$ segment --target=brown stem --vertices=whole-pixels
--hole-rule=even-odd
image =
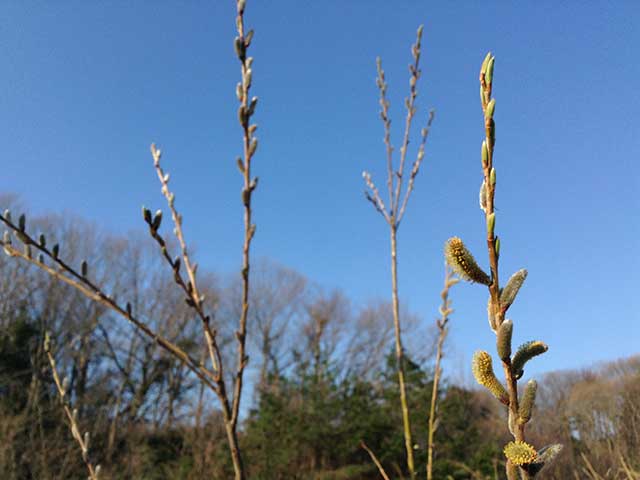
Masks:
[[[364,441],[361,440],[360,445],[367,452],[378,469],[379,473],[380,473],[384,480],[390,480],[390,479],[379,460],[378,459],[373,451],[366,445]]]

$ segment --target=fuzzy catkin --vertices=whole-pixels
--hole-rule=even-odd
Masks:
[[[476,380],[479,384],[484,386],[499,400],[506,405],[509,403],[509,396],[504,386],[500,383],[496,377],[492,367],[492,360],[490,354],[485,351],[478,351],[474,354],[473,361],[473,373]]]
[[[537,458],[537,453],[534,447],[525,442],[519,441],[510,442],[505,446],[504,451],[505,456],[512,464],[520,466],[531,463]]]
[[[487,286],[491,284],[491,279],[477,264],[473,256],[467,249],[461,239],[457,237],[452,237],[445,243],[445,257],[448,263],[457,274],[466,281],[481,283]]]

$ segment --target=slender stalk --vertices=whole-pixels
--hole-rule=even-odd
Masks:
[[[378,469],[379,473],[380,473],[384,480],[390,480],[390,479],[379,460],[373,451],[367,446],[365,442],[361,440],[360,444],[363,449],[367,452],[374,463]]]
[[[402,415],[404,436],[408,470],[411,478],[415,478],[415,468],[413,450],[413,445],[407,396],[406,392],[405,373],[404,350],[402,344],[399,307],[397,272],[397,226],[392,226],[390,230],[391,242],[391,269],[392,291],[392,303],[395,338],[395,349]]]
[[[68,393],[66,383],[68,379],[61,381],[57,371],[56,362],[50,350],[49,338],[47,333],[44,349],[48,359],[57,391],[73,437],[80,447],[82,458],[89,473],[88,480],[99,480],[99,476],[101,468],[100,465],[93,465],[89,457],[89,434],[87,431],[83,436],[80,431],[77,421],[77,409],[72,410],[66,398]]]
[[[434,437],[438,422],[436,415],[437,400],[439,384],[442,371],[441,366],[441,362],[443,355],[443,347],[448,331],[449,316],[453,311],[449,297],[449,289],[460,280],[453,277],[453,273],[445,261],[445,276],[444,287],[441,293],[442,302],[439,312],[441,317],[435,321],[439,332],[437,344],[435,367],[431,399],[428,425],[427,468],[427,480],[433,480],[433,465]]]
[[[421,74],[419,66],[423,26],[418,27],[416,43],[412,47],[413,63],[409,65],[410,75],[410,91],[406,103],[407,112],[398,168],[394,170],[393,159],[393,149],[390,138],[391,122],[389,118],[389,102],[386,97],[387,85],[380,58],[377,59],[377,77],[376,81],[380,94],[381,117],[384,128],[384,141],[386,153],[387,184],[388,194],[388,209],[369,173],[363,171],[363,177],[368,188],[365,192],[365,197],[384,218],[389,227],[390,239],[392,304],[395,339],[395,350],[405,446],[407,469],[412,480],[416,477],[409,407],[406,389],[404,352],[402,343],[398,285],[397,233],[413,188],[414,182],[425,154],[425,146],[434,113],[430,112],[427,124],[421,131],[421,139],[416,157],[413,163],[408,180],[404,178],[406,160],[413,118],[416,112],[417,82]],[[407,185],[406,192],[402,196],[402,188],[405,181]]]

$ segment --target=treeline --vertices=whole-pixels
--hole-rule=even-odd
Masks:
[[[86,469],[62,411],[43,347],[44,332],[50,332],[58,373],[68,378],[68,397],[76,409],[81,429],[91,430],[91,457],[103,466],[102,478],[169,479],[231,478],[233,473],[217,402],[180,363],[108,310],[48,275],[2,256],[0,260],[0,466],[3,479],[86,479]],[[250,479],[378,479],[378,471],[360,444],[363,440],[379,457],[387,472],[399,479],[406,475],[404,446],[393,345],[392,311],[386,302],[376,301],[355,309],[342,292],[323,290],[299,273],[265,260],[253,266],[253,293],[249,320],[250,392],[243,401],[240,439]],[[540,386],[531,441],[537,445],[560,441],[566,448],[545,477],[557,479],[640,478],[640,356],[586,370],[548,374]],[[61,257],[74,266],[91,257],[91,277],[115,298],[127,299],[136,315],[193,356],[204,360],[205,347],[193,310],[186,305],[149,239],[133,234],[126,238],[110,235],[77,218],[50,216],[31,220],[31,230],[43,232],[60,244]],[[446,383],[440,394],[434,479],[504,479],[503,447],[510,439],[504,428],[505,412],[486,392]],[[426,428],[431,391],[433,336],[417,316],[404,312],[404,324],[408,333],[407,390],[414,429],[416,464],[422,473],[426,462]],[[214,314],[224,355],[233,355],[233,326],[238,314],[240,284],[201,270],[199,286]],[[0,196],[1,206],[22,210],[13,196]]]

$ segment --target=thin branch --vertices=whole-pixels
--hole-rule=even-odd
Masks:
[[[397,180],[395,194],[392,206],[392,217],[395,215],[398,207],[403,182],[404,168],[410,137],[411,124],[416,111],[415,105],[415,101],[417,97],[417,91],[416,86],[421,73],[419,67],[419,63],[421,51],[421,40],[423,29],[422,25],[418,29],[416,42],[412,47],[412,54],[415,62],[409,68],[411,74],[410,79],[410,92],[405,104],[407,109],[407,114],[405,122],[405,130],[403,140],[400,149],[400,158],[398,170],[396,172]]]
[[[373,451],[367,446],[363,440],[361,440],[360,445],[367,452],[374,463],[378,469],[379,473],[380,473],[384,480],[390,480],[389,476],[388,476],[379,460],[378,459]]]
[[[384,126],[384,143],[386,148],[387,162],[387,182],[389,199],[389,203],[392,207],[392,211],[391,214],[393,214],[393,186],[394,182],[393,167],[393,149],[390,138],[391,125],[391,121],[389,117],[389,102],[386,97],[387,87],[384,70],[382,68],[382,63],[380,57],[376,58],[377,76],[376,83],[380,92],[380,99],[379,101],[381,108],[380,116]]]
[[[50,345],[49,334],[47,333],[45,339],[45,343],[44,350],[48,358],[53,377],[61,404],[68,421],[71,433],[73,437],[80,447],[82,458],[87,468],[89,475],[89,480],[98,480],[101,469],[100,465],[94,466],[89,457],[89,447],[90,435],[88,431],[82,436],[77,421],[77,409],[71,410],[70,405],[66,399],[68,396],[68,377],[61,381],[56,367],[56,362],[50,350]]]
[[[22,259],[36,266],[79,291],[89,298],[116,312],[122,316],[145,335],[180,360],[195,374],[215,392],[217,387],[212,382],[213,378],[212,373],[180,348],[153,330],[133,315],[130,308],[120,306],[115,300],[105,293],[84,275],[71,267],[49,248],[37,242],[23,230],[4,215],[0,215],[0,219],[24,244],[24,251],[20,251],[11,244],[10,238],[6,237],[0,243],[8,255]],[[44,263],[45,257],[49,258],[58,268],[57,270]],[[38,259],[33,258],[32,252],[33,248],[41,253]],[[86,262],[82,263],[87,269]]]

